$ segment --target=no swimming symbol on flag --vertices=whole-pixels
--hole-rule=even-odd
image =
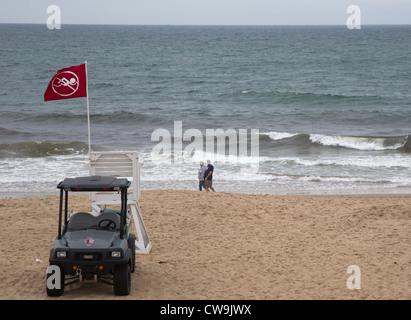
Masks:
[[[44,95],[44,101],[54,100],[74,98],[83,97],[87,97],[87,79],[86,73],[85,64],[81,64],[83,65],[74,66],[60,70],[54,75],[49,84]]]
[[[70,71],[66,71],[59,73],[53,81],[52,84],[52,88],[55,93],[64,97],[65,96],[67,97],[74,94],[78,89],[79,87],[79,82],[78,78],[76,74]]]

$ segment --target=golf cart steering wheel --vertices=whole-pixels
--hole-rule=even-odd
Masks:
[[[103,219],[98,223],[98,227],[104,229],[110,229],[115,230],[117,225],[116,226],[116,222],[110,219]],[[104,223],[105,221],[105,225]]]

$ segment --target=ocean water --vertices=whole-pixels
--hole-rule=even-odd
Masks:
[[[211,158],[215,167],[214,184],[216,191],[281,194],[378,193],[403,193],[411,191],[411,26],[363,26],[361,30],[349,30],[344,26],[112,26],[62,25],[62,30],[48,30],[46,25],[0,24],[0,193],[35,192],[54,192],[59,181],[69,176],[88,175],[88,139],[86,98],[43,102],[43,95],[50,79],[59,69],[88,62],[88,71],[92,150],[137,150],[144,161],[141,178],[142,189],[197,189],[198,162]],[[240,153],[240,142],[224,138],[230,131],[237,140],[245,132],[246,153]],[[172,142],[170,152],[154,153],[161,146],[166,146],[167,132]],[[207,141],[216,143],[213,149],[206,149]],[[223,138],[212,136],[219,128]],[[195,142],[203,148],[190,148]],[[182,154],[177,147],[181,143]]]

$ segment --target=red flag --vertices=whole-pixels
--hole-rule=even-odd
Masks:
[[[82,97],[87,97],[87,91],[86,72],[85,64],[80,65],[62,69],[57,72],[53,77],[49,83],[47,88],[44,94],[44,101],[54,100],[75,98]]]

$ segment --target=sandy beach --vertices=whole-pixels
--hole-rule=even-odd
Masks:
[[[49,251],[57,234],[58,196],[41,196],[25,198],[0,199],[1,230],[0,235],[0,299],[144,299],[151,300],[188,299],[240,299],[261,300],[284,299],[411,299],[411,195],[294,196],[254,195],[168,190],[156,191],[143,191],[140,203],[144,221],[152,243],[152,249],[149,255],[137,254],[136,271],[132,276],[132,293],[125,297],[115,297],[111,286],[100,283],[87,282],[68,286],[61,298],[48,298],[45,289],[45,280]],[[347,280],[350,276],[346,269],[352,265],[359,266],[361,273],[361,289],[348,289]],[[77,206],[89,206],[88,195],[79,195],[69,206],[75,210]]]

